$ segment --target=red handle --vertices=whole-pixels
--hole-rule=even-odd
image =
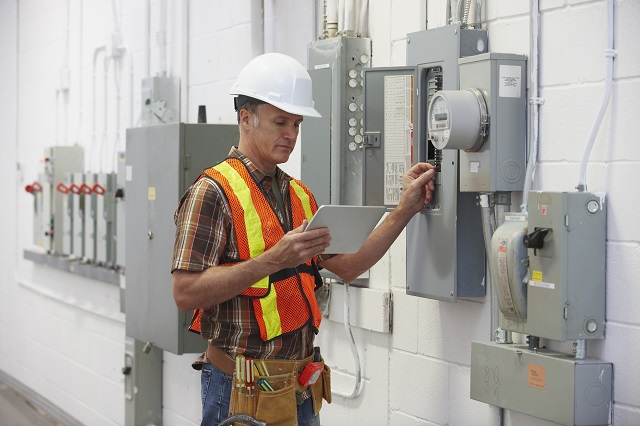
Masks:
[[[32,184],[25,187],[25,191],[31,193],[38,192],[42,191],[42,187],[37,181]]]
[[[78,194],[81,192],[81,188],[77,185],[74,183],[72,183],[69,188],[70,191],[74,194]]]
[[[82,183],[80,187],[80,191],[85,194],[91,194],[92,190],[91,189],[86,183]]]
[[[95,183],[92,188],[92,191],[99,195],[103,195],[106,192],[104,188],[100,184],[96,183]]]
[[[57,184],[56,189],[60,192],[64,194],[66,194],[69,192],[69,188],[63,183],[61,182]]]

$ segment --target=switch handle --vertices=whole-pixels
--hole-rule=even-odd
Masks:
[[[527,248],[534,249],[541,249],[544,244],[544,239],[551,230],[550,228],[540,228],[536,227],[532,233],[528,234],[523,237],[523,243]]]

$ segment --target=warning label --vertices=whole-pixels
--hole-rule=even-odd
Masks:
[[[546,384],[546,371],[544,367],[538,365],[532,364],[528,364],[528,386],[543,390],[545,390]]]

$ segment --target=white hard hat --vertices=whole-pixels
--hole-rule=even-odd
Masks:
[[[251,60],[241,71],[236,81],[231,87],[230,95],[243,95],[263,101],[292,114],[314,117],[322,117],[315,109],[312,94],[312,83],[310,75],[300,63],[291,57],[280,53],[266,53]]]

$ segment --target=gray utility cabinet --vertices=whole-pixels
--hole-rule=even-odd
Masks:
[[[231,146],[237,144],[239,138],[237,125],[220,125],[176,123],[127,129],[125,180],[126,205],[125,270],[126,286],[125,295],[126,335],[135,339],[176,354],[202,352],[205,347],[204,341],[197,335],[188,331],[192,312],[178,312],[172,294],[171,262],[175,235],[174,212],[182,195],[205,169],[216,164],[226,158]]]

